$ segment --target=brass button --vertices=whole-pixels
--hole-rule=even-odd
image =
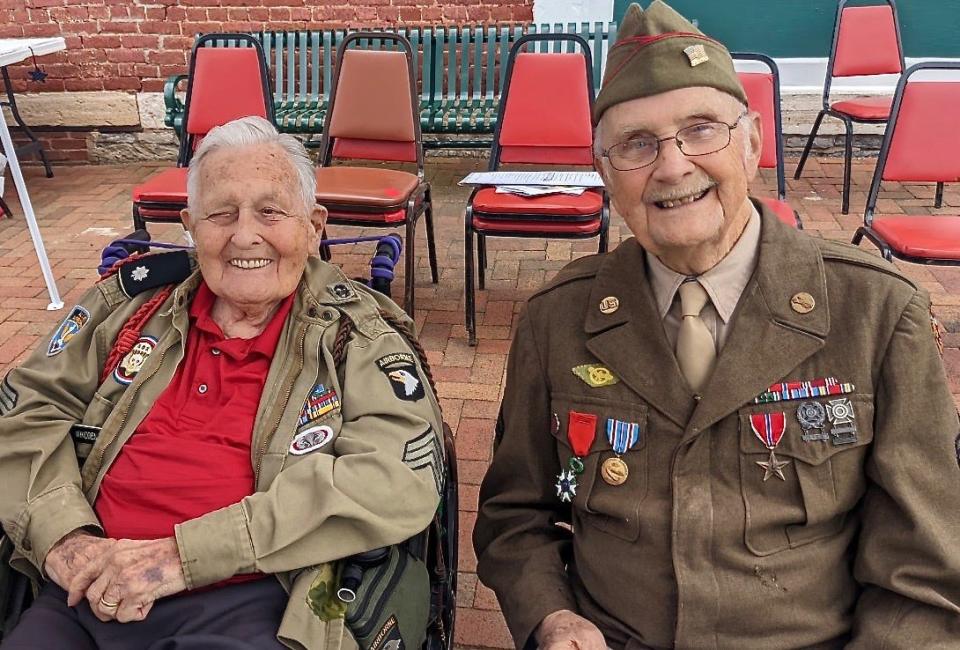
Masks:
[[[617,311],[620,305],[619,300],[616,296],[607,296],[599,303],[599,310],[604,314],[611,314]]]
[[[792,309],[796,312],[802,314],[806,314],[810,312],[815,308],[816,302],[812,295],[806,292],[799,292],[792,297],[790,303]]]

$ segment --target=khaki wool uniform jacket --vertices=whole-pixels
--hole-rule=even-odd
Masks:
[[[681,376],[673,351],[667,343],[646,275],[643,249],[631,238],[610,253],[576,260],[528,302],[512,345],[495,455],[482,487],[474,537],[480,579],[495,590],[518,648],[527,644],[540,621],[552,611],[571,609],[597,624],[613,649],[670,648],[960,648],[960,471],[957,454],[958,419],[932,332],[928,296],[883,260],[844,244],[813,238],[782,225],[770,212],[763,212],[758,267],[740,299],[727,340],[702,396],[695,396]],[[858,434],[848,445],[804,438],[796,410],[804,401],[827,405],[837,398],[850,398]],[[596,434],[571,504],[560,501],[554,484],[572,454],[566,435],[571,412],[596,415]],[[622,456],[630,471],[624,485],[610,485],[599,475],[603,461],[614,455],[605,429],[607,418],[640,425],[639,441]],[[775,382],[829,378],[855,386],[849,394],[778,402],[754,403]],[[769,451],[751,429],[751,414],[785,412],[785,432],[775,451],[785,477],[763,481]],[[593,388],[570,370],[587,363],[603,364],[619,381]],[[805,291],[816,303],[807,314],[791,306],[792,297]],[[619,308],[604,314],[598,307],[609,295],[619,299]]]
[[[176,526],[176,537],[188,588],[202,587],[238,574],[257,571],[275,574],[291,596],[278,636],[289,648],[355,649],[356,645],[340,620],[325,624],[309,610],[306,595],[318,564],[406,540],[426,528],[437,508],[442,475],[441,416],[438,403],[407,340],[379,315],[380,309],[412,325],[396,305],[343,276],[337,268],[311,257],[276,349],[255,420],[251,452],[257,492],[235,504]],[[121,291],[117,275],[99,283],[80,301],[90,318],[58,354],[48,356],[47,341],[4,380],[0,422],[0,518],[20,557],[14,559],[15,567],[36,577],[50,548],[68,532],[81,527],[100,529],[92,504],[105,473],[172,377],[184,355],[189,305],[200,278],[198,271],[180,284],[142,331],[157,339],[156,346],[128,387],[109,377],[100,385],[99,376],[119,329],[156,290],[129,298]],[[80,472],[68,430],[77,423],[103,428]],[[305,423],[300,418],[306,402],[317,384],[336,391],[340,405]],[[305,454],[290,453],[296,433],[322,425],[332,428],[333,440]],[[338,377],[331,352],[339,325],[346,315],[355,324]],[[420,382],[409,394],[387,374],[400,367]]]

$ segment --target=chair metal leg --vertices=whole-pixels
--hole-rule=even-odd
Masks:
[[[859,245],[863,238],[865,232],[863,227],[858,228],[853,237],[852,242],[853,245]]]
[[[53,171],[42,144],[23,120],[19,113],[9,76],[6,66],[0,66],[1,71],[7,97],[6,101],[0,102],[0,106],[5,105],[9,107],[12,116],[24,135],[30,142],[15,149],[18,156],[22,153],[37,152],[45,169],[47,179],[53,177]]]
[[[938,182],[936,188],[935,201],[934,208],[942,208],[943,202],[944,186],[944,182]]]
[[[478,283],[481,290],[485,290],[485,273],[487,266],[487,262],[486,239],[485,235],[477,233],[477,240],[478,266],[477,270],[478,274]]]
[[[415,240],[416,220],[408,217],[405,232],[406,241],[405,268],[405,278],[404,309],[411,318],[415,317],[414,289],[415,271]]]
[[[821,110],[818,114],[803,151],[794,176],[795,179],[799,179],[816,137],[823,119],[826,113],[826,110]]]
[[[12,218],[13,216],[8,204],[4,201],[2,197],[0,197],[0,212],[3,212],[0,216],[4,216]]]
[[[476,329],[476,319],[474,273],[474,233],[472,227],[472,209],[468,205],[465,215],[464,260],[465,313],[465,322],[468,338],[468,345],[477,346]]]
[[[326,262],[330,262],[332,258],[331,248],[329,246],[321,244],[319,251],[321,259]],[[325,228],[321,233],[321,240],[327,239],[327,234]]]
[[[140,214],[138,205],[134,202],[132,210],[133,222],[133,226],[134,230],[146,229],[146,224],[144,220]]]
[[[433,221],[433,210],[431,192],[429,186],[425,193],[425,221],[428,249],[428,255],[432,280],[433,284],[437,284],[439,280]]]
[[[851,120],[844,118],[845,132],[845,156],[843,186],[842,199],[842,207],[841,212],[845,215],[849,213],[850,192],[852,165],[853,126]]]

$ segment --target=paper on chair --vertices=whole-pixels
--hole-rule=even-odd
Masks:
[[[459,182],[460,185],[535,185],[589,187],[602,187],[603,183],[598,173],[582,171],[495,171],[493,172],[477,172],[471,173]]]
[[[499,194],[511,194],[523,196],[540,196],[554,194],[562,194],[578,196],[584,193],[587,188],[583,187],[565,186],[522,185],[497,185],[495,192]]]

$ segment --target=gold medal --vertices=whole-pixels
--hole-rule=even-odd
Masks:
[[[627,479],[629,472],[628,466],[624,460],[618,456],[608,458],[602,463],[601,470],[601,476],[606,483],[613,486],[618,486],[623,484]]]

